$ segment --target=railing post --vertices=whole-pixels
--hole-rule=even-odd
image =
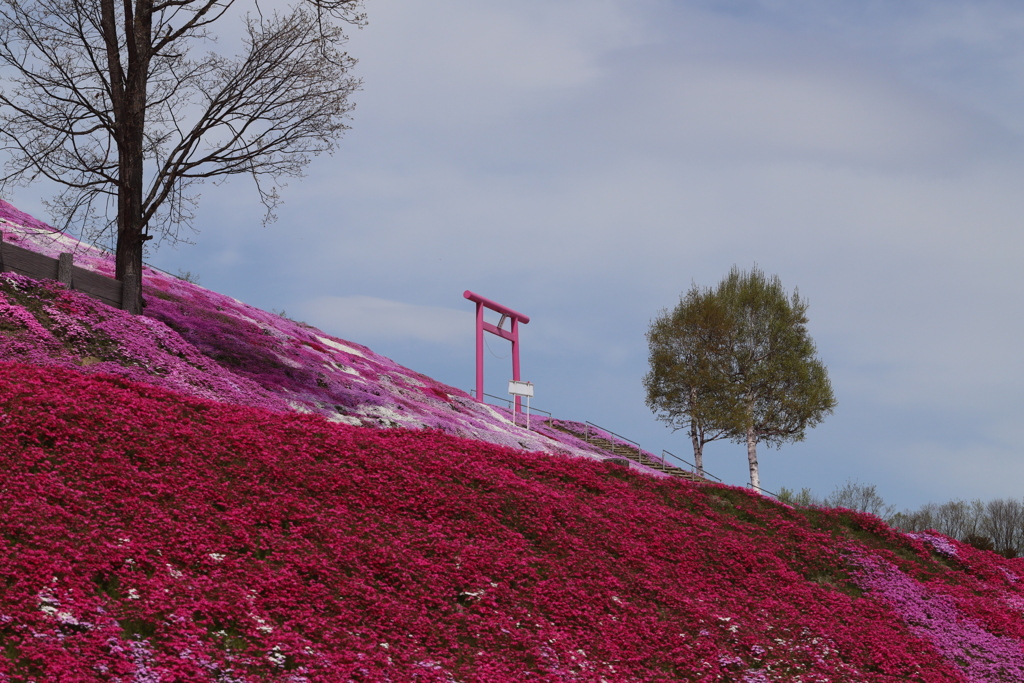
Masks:
[[[57,280],[65,284],[70,288],[72,287],[72,277],[73,257],[73,253],[60,253],[58,259]]]

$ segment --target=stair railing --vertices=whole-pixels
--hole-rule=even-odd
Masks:
[[[513,401],[503,397],[492,395],[485,392],[483,395],[490,398],[507,403],[510,411],[513,409]],[[530,408],[531,413],[535,412],[542,413],[548,416],[549,419],[553,417],[552,413],[532,406]],[[469,394],[475,398],[475,389],[470,389]]]
[[[585,422],[586,428],[586,433],[585,437],[587,442],[591,442],[591,427],[598,431],[614,436],[636,446],[638,454],[638,462],[642,461],[642,450],[640,444],[619,434],[606,429],[588,421]],[[600,439],[595,432],[594,437]]]
[[[662,450],[662,461],[665,462],[665,456],[667,455],[689,466],[694,473],[696,473],[696,466],[682,458],[681,458],[666,450]],[[710,477],[720,483],[724,483],[721,479],[714,475],[709,473],[704,469],[703,474],[698,476]]]

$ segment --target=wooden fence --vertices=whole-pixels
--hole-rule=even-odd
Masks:
[[[116,308],[122,308],[122,281],[107,277],[89,270],[73,265],[73,254],[64,252],[56,259],[14,245],[2,240],[4,234],[0,233],[0,272],[9,271],[37,279],[49,279],[61,281],[73,288]]]

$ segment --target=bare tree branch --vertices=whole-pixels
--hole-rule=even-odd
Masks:
[[[246,174],[253,178],[269,221],[279,200],[277,189],[284,177],[299,176],[314,155],[333,151],[353,106],[350,99],[361,83],[350,75],[356,61],[340,49],[347,39],[339,24],[364,25],[361,0],[303,0],[276,14],[240,15],[245,33],[242,52],[234,57],[207,51],[214,42],[211,27],[241,12],[234,0],[0,0],[0,72],[7,75],[0,96],[0,139],[8,154],[0,188],[46,178],[65,187],[48,205],[60,226],[76,225],[85,236],[115,245],[118,277],[125,281],[127,309],[137,312],[141,306],[141,262],[143,242],[152,237],[177,241],[183,228],[191,228],[198,196],[189,189],[207,180]]]

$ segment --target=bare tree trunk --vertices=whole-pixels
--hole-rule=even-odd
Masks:
[[[697,476],[704,477],[703,458],[702,451],[703,445],[695,425],[691,421],[690,434],[694,455],[694,463],[696,467]]]
[[[137,315],[142,313],[142,268],[143,246],[145,240],[142,207],[143,198],[142,139],[142,121],[131,121],[137,117],[129,115],[120,149],[120,184],[118,188],[118,237],[115,257],[116,269],[116,278],[122,282],[122,307],[129,312]]]
[[[112,86],[112,106],[116,121],[115,138],[118,150],[118,236],[115,257],[115,277],[122,282],[122,307],[133,315],[142,313],[142,267],[143,245],[146,239],[143,208],[144,180],[143,170],[147,87],[151,44],[152,6],[150,0],[136,0],[133,17],[131,3],[125,3],[124,32],[128,65],[125,72],[116,41],[116,29],[112,0],[102,0],[103,20],[107,45],[107,56]]]
[[[340,49],[346,35],[330,18],[362,26],[361,0],[294,0],[281,15],[241,16],[245,49],[233,58],[211,52],[189,58],[190,49],[210,45],[216,39],[208,27],[230,12],[234,0],[10,0],[0,5],[0,80],[12,83],[0,89],[0,146],[19,157],[0,178],[0,190],[8,183],[46,178],[65,186],[55,199],[53,212],[65,226],[76,225],[95,240],[115,231],[115,277],[121,280],[123,308],[136,315],[142,311],[142,263],[145,242],[157,233],[176,241],[178,227],[190,225],[198,196],[183,191],[208,179],[243,174],[253,178],[271,221],[278,177],[299,176],[312,155],[332,150],[352,106],[347,99],[360,83],[347,75],[355,61]],[[108,222],[109,201],[117,207],[116,221]],[[260,177],[272,178],[272,186],[261,185]]]
[[[757,445],[757,437],[753,425],[748,425],[746,432],[747,451],[750,477],[750,486],[760,492],[760,484],[756,449]]]
[[[115,277],[123,283],[122,308],[133,314],[142,314],[142,268],[143,246],[146,239],[142,207],[143,200],[142,133],[143,114],[133,112],[128,117],[120,150],[120,183],[118,189],[118,237],[115,257],[116,269]]]

